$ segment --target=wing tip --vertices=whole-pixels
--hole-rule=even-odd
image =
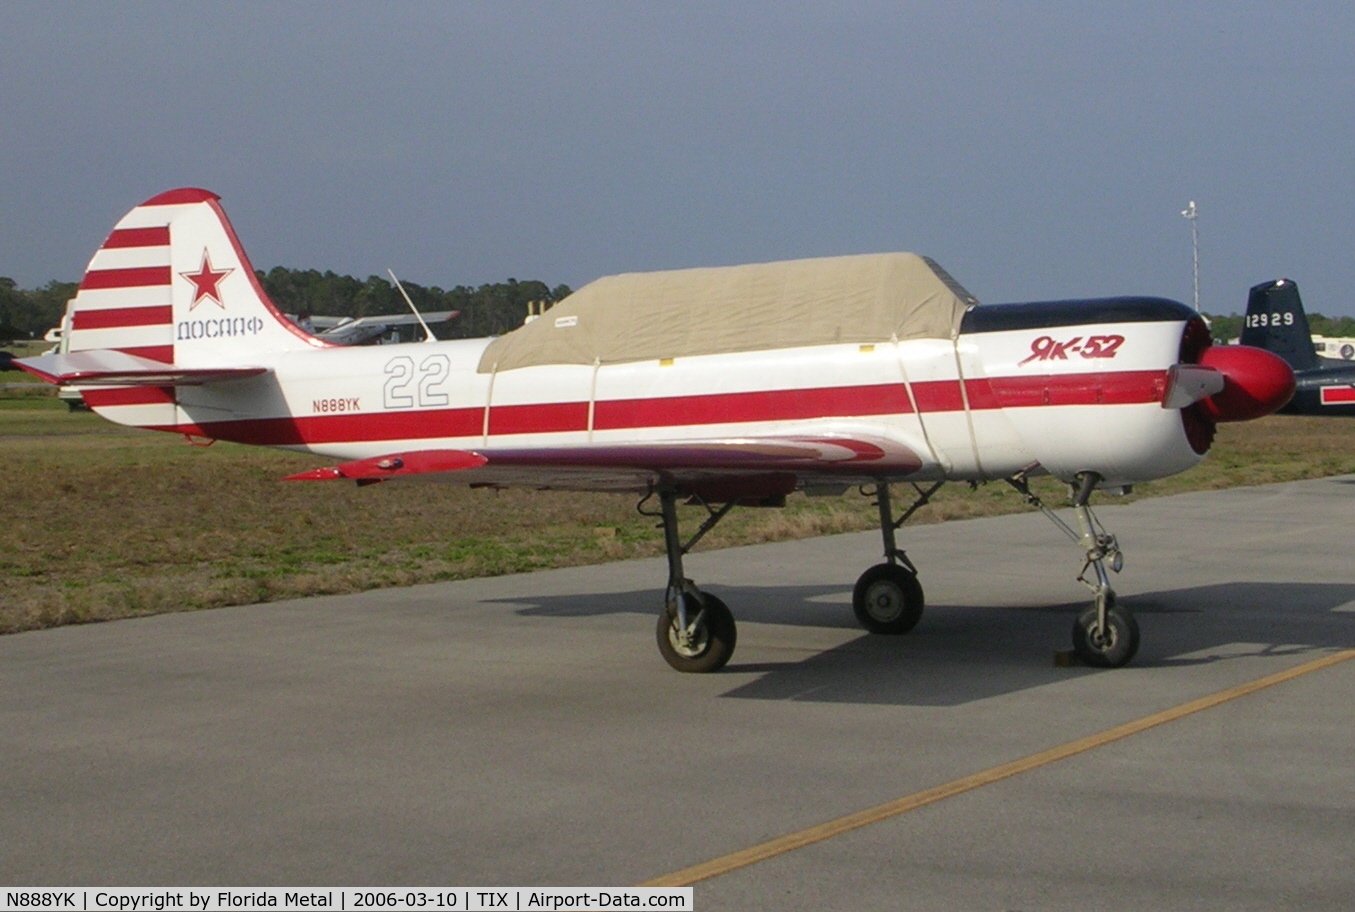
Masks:
[[[344,463],[340,465],[309,470],[284,477],[288,481],[323,481],[349,479],[362,484],[396,477],[454,472],[477,468],[489,462],[486,457],[478,453],[460,450],[429,450],[380,456]]]

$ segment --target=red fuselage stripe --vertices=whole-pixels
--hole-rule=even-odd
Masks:
[[[563,432],[587,430],[588,402],[567,402],[498,406],[493,407],[490,412],[490,435],[496,435]],[[483,410],[478,409],[473,411],[482,417]],[[477,426],[475,433],[481,432]],[[463,410],[451,410],[455,413]]]
[[[605,431],[912,413],[912,408],[902,384],[879,385],[627,400],[606,400],[595,403],[594,430]],[[313,445],[344,442],[477,437],[483,433],[484,408],[468,408],[256,419],[158,427],[246,443],[265,445]],[[1166,374],[1160,371],[993,378],[967,381],[962,394],[959,381],[934,381],[912,384],[921,413],[963,412],[966,397],[973,411],[1053,405],[1144,404],[1160,402]],[[568,402],[502,406],[491,408],[490,436],[587,431],[587,402]]]
[[[114,308],[99,310],[78,310],[73,316],[73,330],[105,329],[157,325],[168,325],[172,323],[172,307],[168,306]]]
[[[902,384],[766,391],[645,399],[598,401],[595,406],[594,430],[610,430],[775,420],[795,420],[844,415],[871,415],[909,413],[913,410]],[[582,421],[574,429],[585,428],[587,403],[582,403]],[[491,433],[499,409],[491,410]]]
[[[1343,386],[1341,387],[1322,387],[1320,391],[1321,402],[1325,405],[1355,403],[1355,386]]]
[[[1164,372],[1141,371],[1117,373],[1091,373],[1049,377],[1001,377],[965,382],[971,410],[1071,405],[1130,404],[1160,402],[1165,392],[1166,376]]]
[[[392,412],[331,416],[251,419],[171,426],[156,426],[157,430],[177,431],[248,444],[271,446],[294,446],[351,442],[371,442],[387,440],[479,437],[483,432],[483,408],[469,408],[411,412]]]

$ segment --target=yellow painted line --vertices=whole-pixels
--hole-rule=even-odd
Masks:
[[[1354,658],[1355,648],[1335,653],[1290,669],[1239,685],[1065,744],[861,811],[767,841],[740,851],[672,872],[638,885],[645,887],[667,887],[688,886],[843,834],[1056,762],[1180,719]]]

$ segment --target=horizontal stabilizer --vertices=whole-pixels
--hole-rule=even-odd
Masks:
[[[292,481],[311,480],[347,480],[370,481],[402,476],[459,471],[483,466],[487,461],[485,457],[473,452],[457,450],[428,450],[374,457],[346,463],[336,466],[316,469],[288,476],[284,480]]]
[[[50,383],[77,386],[192,386],[256,376],[267,372],[267,367],[185,368],[111,349],[97,349],[61,354],[45,355],[14,360],[16,365]]]

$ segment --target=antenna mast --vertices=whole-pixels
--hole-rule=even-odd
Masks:
[[[1198,215],[1195,201],[1191,200],[1187,208],[1180,213],[1191,223],[1193,262],[1193,282],[1194,308],[1198,313],[1200,308],[1199,301],[1199,259],[1198,228],[1197,223]]]
[[[425,342],[436,342],[437,340],[403,286],[390,268],[387,271],[390,276],[394,284],[407,304],[413,312],[425,333]]]

